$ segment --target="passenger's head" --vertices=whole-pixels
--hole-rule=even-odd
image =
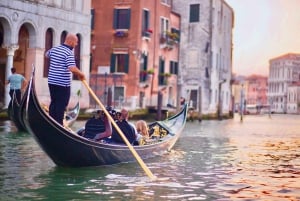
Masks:
[[[78,39],[76,35],[69,33],[66,37],[64,44],[70,46],[70,47],[75,48],[76,44],[77,46],[78,40]]]
[[[116,114],[114,118],[114,120],[121,120],[121,112],[116,112]]]
[[[11,70],[12,73],[15,73],[16,72],[16,68],[12,67]]]
[[[127,110],[123,108],[121,111],[121,119],[124,120],[128,120],[129,115],[128,110]]]
[[[103,113],[103,111],[101,110],[97,110],[94,115],[95,118],[97,119],[102,117]]]
[[[147,124],[144,120],[140,120],[136,122],[136,126],[137,132],[143,135],[144,136],[149,137],[148,128]]]

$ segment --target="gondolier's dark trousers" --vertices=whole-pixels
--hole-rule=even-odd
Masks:
[[[63,125],[63,123],[64,113],[69,102],[70,96],[70,86],[66,86],[66,87],[50,84],[48,84],[50,93],[51,102],[49,108],[49,115],[62,125]]]
[[[21,89],[10,89],[9,94],[12,100],[14,99],[12,98],[16,98],[18,104],[20,104],[21,100]]]

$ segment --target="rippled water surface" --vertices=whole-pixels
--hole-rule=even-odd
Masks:
[[[245,116],[244,121],[240,122],[239,116],[231,120],[216,121],[188,122],[182,135],[172,151],[161,157],[144,161],[154,175],[159,178],[155,181],[150,181],[142,169],[137,163],[121,164],[110,166],[74,169],[68,168],[58,168],[53,163],[41,150],[30,134],[18,132],[10,121],[0,122],[0,200],[72,200],[77,201],[92,200],[212,200],[229,201],[233,200],[290,201],[300,200],[300,116],[284,115],[272,115],[270,119],[268,116]],[[79,122],[74,125],[75,129],[81,126],[84,122]]]

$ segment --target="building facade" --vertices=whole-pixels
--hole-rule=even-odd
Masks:
[[[257,75],[251,75],[247,77],[246,80],[248,83],[247,91],[246,102],[249,105],[255,105],[259,108],[268,104],[267,92],[268,90],[268,78],[267,76]]]
[[[24,0],[1,0],[0,5],[0,80],[4,83],[10,73],[10,68],[14,66],[20,74],[24,75],[27,80],[30,78],[33,64],[35,67],[36,83],[37,81],[36,89],[41,103],[48,105],[50,100],[47,81],[48,65],[45,55],[45,51],[62,43],[67,33],[73,33],[77,35],[79,39],[78,45],[75,49],[75,56],[77,65],[85,74],[89,80],[90,44],[90,18],[91,0]],[[70,104],[77,102],[78,98],[76,94],[80,89],[81,93],[80,100],[82,107],[89,107],[89,97],[88,92],[78,79],[72,83],[72,87]],[[8,94],[9,88],[1,84],[0,89],[1,103],[7,106],[10,98]]]
[[[187,1],[177,0],[173,0],[172,9],[181,16],[181,23],[180,27],[181,31],[180,44],[179,69],[179,83],[181,96],[185,98],[195,110],[202,114],[216,114],[221,115],[229,112],[233,107],[231,91],[232,61],[232,33],[234,17],[233,9],[223,0],[193,0]]]
[[[291,83],[288,87],[287,98],[287,113],[290,114],[300,114],[300,82],[298,81],[299,82],[295,82]]]
[[[92,1],[92,19],[91,56],[92,60],[91,71],[91,85],[96,93],[106,105],[111,105],[115,107],[143,108],[147,106],[157,106],[160,99],[162,106],[171,105],[176,105],[178,100],[177,93],[178,53],[179,50],[178,45],[180,38],[179,24],[180,18],[177,14],[172,12],[169,1],[156,0],[148,1],[139,0],[133,1],[113,0],[102,0],[98,1]],[[96,104],[91,100],[91,106]]]
[[[300,78],[300,54],[290,53],[274,58],[269,61],[269,68],[268,91],[268,98],[271,108],[271,110],[277,113],[287,113],[288,109],[287,105],[288,97],[288,86],[295,82],[298,82]]]

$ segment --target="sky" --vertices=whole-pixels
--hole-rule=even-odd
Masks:
[[[240,75],[249,75],[253,74],[268,75],[269,71],[269,60],[287,53],[300,53],[300,0],[226,0],[227,3],[233,8],[235,17],[233,32],[233,73]]]

